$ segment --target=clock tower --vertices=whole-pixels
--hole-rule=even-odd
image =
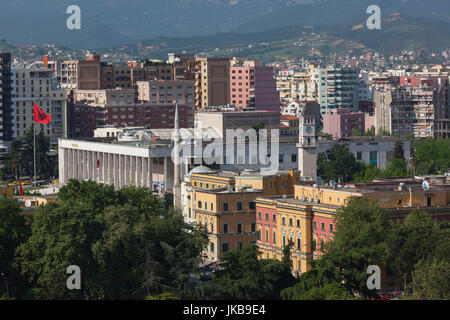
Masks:
[[[316,130],[315,115],[312,109],[312,105],[308,103],[304,108],[303,111],[299,117],[299,143],[297,144],[298,152],[298,169],[300,170],[303,177],[311,177],[315,179],[317,176],[317,151]]]

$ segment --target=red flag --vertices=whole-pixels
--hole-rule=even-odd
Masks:
[[[97,159],[97,168],[100,168],[101,165],[100,160]]]
[[[51,116],[52,115],[47,114],[40,109],[34,102],[33,104],[33,121],[37,122],[41,124],[50,124]]]
[[[23,192],[22,183],[20,181],[20,196],[24,197],[22,196],[24,195]]]

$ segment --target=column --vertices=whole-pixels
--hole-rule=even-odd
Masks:
[[[142,185],[142,180],[141,182],[142,174],[142,158],[140,157],[136,157],[136,186],[139,187]]]
[[[72,165],[72,178],[75,179],[76,179],[75,168],[75,150],[73,149],[71,149],[71,153]]]
[[[147,184],[149,188],[153,191],[153,159],[149,154],[148,163],[148,173]]]
[[[168,158],[166,157],[164,157],[164,193],[166,193],[167,189],[167,177],[168,179],[167,174],[167,170]]]

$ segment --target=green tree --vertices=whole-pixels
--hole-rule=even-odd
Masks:
[[[221,266],[223,269],[215,274],[210,284],[209,293],[210,297],[215,298],[251,300],[264,299],[279,299],[282,290],[293,285],[296,281],[291,272],[290,246],[285,247],[283,251],[284,255],[282,261],[267,259],[259,259],[260,253],[256,244],[248,244],[241,250],[232,250],[224,254]]]
[[[404,157],[403,141],[399,140],[395,142],[394,153],[394,157],[392,158],[398,159],[405,160]]]
[[[413,272],[413,279],[411,284],[412,292],[411,297],[416,299],[425,300],[450,300],[450,262],[445,260],[441,260],[437,258],[431,258],[429,259],[422,259],[415,265],[415,269]]]
[[[366,272],[368,266],[373,264],[382,266],[386,263],[386,235],[389,231],[391,226],[387,211],[366,198],[351,198],[348,202],[346,206],[338,210],[336,214],[336,230],[334,240],[329,245],[318,266],[325,270],[329,270],[333,267],[337,267],[339,276],[337,279],[342,280],[345,288],[351,293],[357,292],[362,296],[367,298],[376,294],[366,287],[366,281],[368,276]]]
[[[340,178],[342,178],[343,182],[347,182],[351,180],[354,174],[361,171],[362,167],[360,163],[356,161],[355,157],[350,152],[347,146],[336,144],[333,148],[329,150],[324,153],[319,153],[317,162],[318,170],[318,175],[322,177],[323,179],[328,180],[332,179],[337,181]]]
[[[359,128],[354,128],[351,133],[351,136],[363,136],[363,133],[361,129]]]
[[[428,139],[416,140],[414,146],[415,169],[417,174],[434,174],[443,173],[447,172],[450,166],[450,139],[440,139],[426,138]]]
[[[383,169],[382,175],[383,177],[392,178],[400,177],[404,177],[408,176],[407,164],[406,160],[398,158],[392,158],[384,170]]]
[[[363,135],[368,136],[375,136],[375,127],[373,126]]]
[[[36,135],[36,169],[38,177],[45,177],[56,176],[55,167],[56,158],[53,158],[48,155],[50,148],[50,141],[49,137],[44,134],[43,126],[41,125],[40,131]],[[23,140],[24,150],[23,154],[23,158],[24,168],[27,173],[32,173],[34,169],[34,130],[31,126],[27,131]]]
[[[60,190],[60,201],[39,207],[34,216],[31,238],[17,249],[18,265],[33,287],[28,295],[49,299],[142,299],[149,296],[154,296],[171,291],[181,298],[190,297],[189,278],[201,260],[201,253],[207,245],[207,234],[205,230],[186,224],[180,214],[172,210],[165,210],[162,202],[147,188],[126,187],[116,191],[112,186],[99,185],[91,181],[83,182],[72,180]],[[66,268],[70,265],[78,265],[82,273],[82,291],[70,291],[65,287]]]
[[[448,242],[450,239],[450,234],[447,229],[441,229],[438,223],[420,211],[415,210],[408,215],[403,223],[397,223],[393,225],[392,231],[388,233],[387,240],[387,258],[391,269],[397,277],[402,277],[404,288],[411,280],[415,265],[422,259],[426,259],[430,257],[444,258],[448,259],[450,258]]]
[[[20,275],[14,266],[14,256],[16,248],[21,244],[26,241],[30,234],[30,231],[27,219],[21,212],[20,208],[17,202],[11,199],[1,198],[0,201],[0,274],[3,274],[7,277],[11,296],[15,296],[19,288],[18,287],[21,282]],[[0,296],[2,296],[6,291],[3,285],[3,279],[1,279],[0,290]]]
[[[353,175],[353,181],[358,182],[372,182],[374,178],[379,177],[381,176],[381,172],[375,164],[369,163],[371,164],[366,164],[362,162],[360,162],[361,168],[361,170]]]

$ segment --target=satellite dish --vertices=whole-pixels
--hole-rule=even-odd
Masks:
[[[424,191],[428,191],[430,186],[429,187],[429,183],[427,181],[423,181],[422,186],[422,187]]]
[[[26,208],[27,207],[31,207],[31,200],[26,200],[25,203]]]
[[[316,184],[319,186],[323,184],[323,179],[321,177],[317,177],[316,180]]]

